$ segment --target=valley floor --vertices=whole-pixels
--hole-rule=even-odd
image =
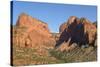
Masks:
[[[15,66],[19,65],[23,66],[21,65],[34,65],[47,64],[51,64],[66,63],[71,63],[75,62],[73,63],[80,62],[84,62],[97,61],[97,48],[90,47],[86,48],[82,48],[78,47],[70,51],[63,51],[63,52],[55,50],[56,49],[44,49],[47,51],[46,55],[43,55],[39,54],[38,49],[32,48],[27,48],[23,47],[23,48],[17,46],[13,46],[13,57],[12,55],[13,59],[10,59],[14,62],[12,64]]]

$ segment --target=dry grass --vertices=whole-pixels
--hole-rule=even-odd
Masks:
[[[63,51],[63,52],[55,50],[56,49],[50,49],[45,51],[48,51],[48,55],[39,55],[39,52],[38,54],[37,49],[31,48],[27,48],[23,47],[25,48],[21,48],[17,46],[13,46],[13,57],[12,55],[13,59],[12,58],[13,62],[13,65],[17,66],[20,65],[31,65],[46,64],[53,64],[62,63],[66,63],[81,62],[96,61],[97,61],[97,48],[90,47],[88,48],[82,48],[78,47],[70,51]]]
[[[13,59],[13,64],[14,66],[25,65],[30,65],[35,64],[33,65],[42,64],[50,64],[59,63],[61,62],[54,57],[52,57],[48,54],[49,55],[44,55],[42,54],[41,56],[40,52],[37,51],[39,50],[32,48],[24,48],[26,47],[21,48],[17,46],[14,46],[13,49],[13,56],[11,57],[13,57],[12,61]],[[42,51],[41,50],[41,52],[42,52]]]
[[[51,52],[50,50],[51,55],[58,59],[63,61],[65,63],[80,62],[86,62],[93,61],[97,61],[97,48],[90,47],[86,48],[82,48],[78,47],[70,51],[65,52],[67,51],[60,52],[62,51],[51,50]]]

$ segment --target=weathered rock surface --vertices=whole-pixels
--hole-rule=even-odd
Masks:
[[[47,48],[51,48],[50,47],[52,48],[53,45],[51,44],[54,44],[55,41],[53,37],[52,36],[52,35],[49,30],[48,27],[49,26],[45,23],[35,18],[33,18],[30,16],[24,13],[22,13],[18,18],[18,20],[15,27],[14,29],[13,27],[14,31],[14,36],[16,37],[13,37],[13,42],[17,45],[21,47],[29,47],[40,48],[44,47],[45,49],[45,46],[51,46]]]
[[[96,35],[97,31],[96,26],[91,23],[90,21],[85,18],[80,18],[80,19],[74,16],[71,16],[66,23],[64,23],[60,26],[60,30],[59,28],[61,34],[59,39],[56,45],[56,47],[60,46],[59,47],[63,44],[62,43],[66,42],[68,44],[66,45],[70,47],[73,43],[77,43],[79,46],[88,44],[94,46],[95,41],[96,39],[96,37],[97,33]]]
[[[85,18],[80,18],[80,19],[74,16],[71,16],[68,20],[68,21],[62,24],[59,29],[59,33],[57,34],[56,35],[50,32],[47,24],[44,22],[35,18],[33,18],[30,16],[24,13],[22,13],[18,18],[18,20],[16,24],[13,28],[13,44],[16,44],[17,46],[24,47],[33,47],[37,49],[39,48],[40,49],[47,48],[47,49],[55,47],[53,46],[58,47],[60,48],[57,48],[62,50],[60,51],[71,49],[72,47],[75,48],[76,46],[77,45],[73,45],[71,44],[75,43],[80,46],[82,45],[86,45],[88,44],[94,46],[95,40],[96,40],[97,30],[95,25]],[[57,42],[54,41],[58,40],[57,41]],[[56,42],[56,46],[55,44]]]

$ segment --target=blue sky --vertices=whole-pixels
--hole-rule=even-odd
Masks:
[[[13,4],[13,24],[16,24],[16,22],[18,18],[19,15],[24,12],[25,13],[33,17],[43,21],[47,23],[51,32],[59,32],[59,26],[63,23],[67,21],[70,16],[76,16],[80,18],[81,17],[85,17],[91,21],[93,22],[97,20],[97,7],[95,6],[77,5],[65,4],[56,4],[46,3],[30,2],[18,1],[14,1]]]

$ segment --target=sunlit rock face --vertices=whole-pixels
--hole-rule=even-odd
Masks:
[[[16,25],[15,31],[16,33],[16,35],[13,40],[15,43],[17,45],[21,47],[31,47],[40,48],[45,46],[43,45],[46,45],[55,41],[54,38],[53,38],[51,33],[50,32],[47,24],[35,18],[33,18],[30,16],[24,13],[22,13],[18,18]],[[50,46],[52,45],[47,45]]]

